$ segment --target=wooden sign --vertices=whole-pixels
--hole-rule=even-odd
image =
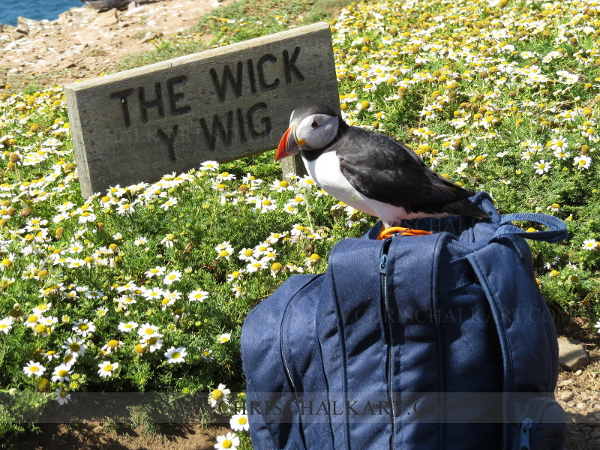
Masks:
[[[157,181],[165,174],[186,172],[207,160],[223,162],[274,149],[287,127],[291,112],[298,106],[311,102],[323,103],[339,111],[339,99],[329,24],[319,23],[295,29],[82,82],[74,83],[65,87],[81,190],[84,197],[103,192],[110,187]]]

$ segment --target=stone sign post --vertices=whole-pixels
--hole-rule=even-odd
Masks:
[[[280,138],[286,130],[291,112],[298,106],[310,102],[323,102],[339,112],[339,100],[329,24],[318,23],[299,28],[82,82],[74,83],[65,87],[82,195],[86,197],[114,186],[156,181],[167,173],[188,171],[207,160],[229,161],[276,148]]]

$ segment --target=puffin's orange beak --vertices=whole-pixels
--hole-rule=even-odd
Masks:
[[[279,143],[278,146],[275,158],[276,163],[282,159],[293,155],[292,153],[288,153],[289,143],[290,137],[294,139],[291,127],[286,130]]]
[[[291,125],[286,131],[282,137],[279,143],[276,154],[275,159],[276,162],[284,158],[295,155],[301,150],[299,146],[303,145],[306,143],[304,139],[296,139],[296,132],[295,134],[296,125]]]

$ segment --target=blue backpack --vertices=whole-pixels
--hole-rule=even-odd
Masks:
[[[413,236],[398,235],[377,241],[380,225],[376,225],[363,239],[349,238],[341,241],[332,249],[325,274],[291,276],[277,291],[252,310],[244,323],[241,340],[243,367],[247,382],[247,406],[252,442],[256,450],[285,449],[394,449],[495,450],[562,449],[565,443],[564,412],[553,396],[558,372],[558,349],[553,320],[533,276],[531,251],[524,238],[555,242],[567,238],[566,226],[560,219],[540,214],[499,215],[487,194],[479,192],[470,199],[491,216],[489,220],[477,221],[457,216],[435,219],[418,219],[403,225],[433,233],[429,235]],[[510,222],[517,220],[544,224],[547,230],[527,233]]]

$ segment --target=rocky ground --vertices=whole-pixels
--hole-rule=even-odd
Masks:
[[[0,25],[0,85],[9,84],[17,88],[31,81],[41,85],[63,85],[76,80],[81,80],[95,77],[102,73],[113,72],[123,58],[131,53],[139,53],[152,50],[160,37],[183,33],[196,24],[202,16],[217,6],[230,3],[234,0],[140,0],[125,11],[112,10],[101,13],[87,6],[72,9],[64,13],[55,21],[36,21],[20,18],[17,27]]]
[[[561,363],[556,392],[556,398],[565,410],[569,433],[569,450],[600,450],[600,334],[590,329],[590,323],[588,319],[578,318],[568,323],[558,323],[559,331],[574,343],[575,347],[565,347],[561,345]],[[565,336],[561,336],[559,343],[564,340]]]
[[[111,11],[100,13],[88,7],[74,8],[60,16],[59,20],[37,22],[21,19],[17,27],[0,26],[0,87],[10,83],[13,89],[18,89],[30,83],[41,86],[63,85],[72,81],[92,78],[101,74],[114,71],[122,58],[128,55],[154,49],[156,38],[184,32],[197,23],[200,17],[216,6],[235,0],[225,0],[221,3],[211,0],[147,0],[126,11]],[[559,326],[561,333],[577,340],[575,348],[562,349],[572,357],[564,357],[565,368],[561,368],[556,395],[565,410],[569,427],[569,450],[600,450],[600,334],[590,331],[589,323],[582,320]],[[89,423],[71,425],[41,424],[41,432],[20,441],[19,448],[36,449],[73,448],[84,449],[214,449],[215,436],[228,430],[220,427],[204,428],[198,425],[178,426],[165,434],[149,433],[141,427],[107,427],[101,424]],[[579,351],[580,357],[572,358]]]

